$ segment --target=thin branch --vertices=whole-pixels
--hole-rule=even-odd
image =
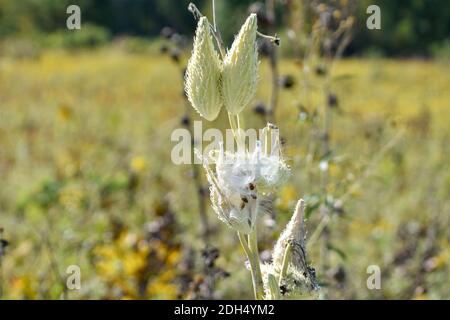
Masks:
[[[273,43],[278,46],[280,46],[281,40],[276,33],[274,36],[264,34],[258,31],[257,30],[257,35],[262,38],[270,40]]]
[[[225,56],[225,51],[223,41],[221,37],[220,33],[217,28],[216,25],[213,25],[209,24],[214,37],[217,43],[217,45],[223,59]],[[188,7],[188,11],[190,11],[193,15],[195,20],[196,19],[197,20],[204,16],[198,8],[193,3],[189,3]],[[215,21],[215,16],[214,19]]]
[[[272,82],[269,105],[269,111],[267,115],[266,120],[272,122],[276,122],[276,110],[278,102],[280,86],[279,88],[279,76],[278,59],[277,48],[273,47],[269,54],[270,62],[270,66],[271,72]],[[275,32],[275,21],[274,0],[266,0],[266,14],[268,18],[269,22],[269,32]],[[269,40],[273,43],[278,46],[280,45],[280,40],[276,35],[273,37],[262,34],[258,32],[259,36]]]
[[[213,17],[213,21],[214,31],[217,32],[216,16],[215,5],[215,0],[212,0],[212,7]]]

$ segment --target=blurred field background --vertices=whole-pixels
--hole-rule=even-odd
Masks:
[[[235,233],[219,222],[209,206],[207,185],[200,166],[175,166],[170,160],[173,129],[191,126],[198,118],[183,96],[183,70],[189,56],[195,21],[187,9],[188,1],[66,1],[0,0],[0,298],[7,299],[154,299],[251,298],[252,292],[244,257]],[[353,299],[450,299],[450,255],[450,92],[449,1],[268,1],[256,5],[249,1],[216,0],[218,23],[228,46],[248,12],[249,5],[263,17],[269,3],[274,5],[274,23],[259,23],[266,34],[276,31],[283,41],[274,59],[271,45],[267,54],[262,47],[259,92],[245,112],[245,127],[262,128],[269,119],[279,125],[286,155],[293,172],[288,184],[274,196],[274,216],[262,217],[261,255],[264,260],[289,217],[298,198],[304,197],[308,205],[308,253],[322,287],[322,298]],[[307,58],[308,36],[315,31],[316,14],[308,10],[319,7],[338,21],[345,12],[356,21],[342,58],[329,62],[321,47]],[[65,27],[67,5],[78,3],[82,11],[82,30],[69,32]],[[366,6],[379,3],[382,11],[382,30],[366,30]],[[368,265],[381,267],[382,290],[367,290]],[[67,289],[68,266],[77,264],[81,271],[81,290]],[[274,87],[273,63],[276,63],[278,99],[275,113],[269,114]],[[221,114],[217,123],[203,123],[203,127],[227,128],[226,114]],[[209,17],[212,9],[208,0],[195,3]],[[305,13],[301,33],[295,28],[301,13]]]

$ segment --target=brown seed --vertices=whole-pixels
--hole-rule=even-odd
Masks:
[[[254,199],[257,199],[257,196],[256,195],[252,195],[253,200]]]
[[[241,202],[240,207],[240,208],[242,211],[245,207],[245,203],[243,202]]]
[[[248,199],[246,197],[242,197],[241,200],[246,203],[248,203]]]
[[[253,183],[249,183],[249,188],[250,190],[254,190],[255,188],[254,184]]]

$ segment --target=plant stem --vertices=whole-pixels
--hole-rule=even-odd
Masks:
[[[228,112],[228,116],[230,127],[233,133],[233,135],[238,147],[238,150],[245,150],[245,141],[243,141],[241,133],[240,122],[239,115],[235,116],[229,113]]]
[[[264,294],[263,286],[262,275],[260,267],[260,263],[259,252],[257,242],[257,229],[255,224],[254,229],[254,230],[253,230],[248,237],[249,239],[249,245],[253,260],[255,272],[255,274],[256,290],[258,294],[258,298],[256,299],[262,299]]]
[[[285,250],[283,258],[282,267],[280,273],[278,284],[278,287],[281,287],[283,279],[285,276],[286,275],[289,263],[289,260],[291,255],[292,247],[290,243],[288,243]]]
[[[212,0],[212,7],[213,17],[213,21],[214,31],[217,32],[216,18],[215,7],[215,0]]]
[[[276,114],[275,114],[278,101],[279,89],[278,78],[279,80],[278,62],[277,51],[277,47],[273,46],[270,56],[270,67],[271,71],[272,83],[270,101],[268,118],[267,120],[273,123],[276,121]],[[266,0],[266,14],[269,20],[269,32],[274,34],[275,30],[275,24],[274,1],[272,0]]]
[[[236,132],[236,129],[234,121],[233,116],[232,114],[228,113],[228,116],[230,127],[232,131],[234,137],[237,142]]]
[[[212,31],[214,37],[217,43],[218,48],[220,52],[222,59],[225,58],[225,53],[223,41],[221,37],[220,33],[217,29],[217,27],[215,24],[214,26],[210,24],[210,27]],[[192,13],[195,19],[198,19],[203,16],[203,15],[197,7],[192,3],[191,2],[188,6],[188,10]],[[215,18],[215,12],[213,15],[214,15]]]
[[[243,247],[245,253],[250,264],[250,270],[252,278],[252,281],[255,299],[258,300],[259,298],[258,286],[257,284],[258,282],[256,278],[256,270],[254,266],[254,264],[253,257],[246,239],[240,232],[238,232],[238,236],[242,247]]]
[[[240,120],[239,114],[237,114],[236,117],[237,132],[237,136],[239,141],[238,142],[238,146],[241,145],[239,146],[243,149],[241,150],[245,150],[245,134],[243,137],[242,134]]]

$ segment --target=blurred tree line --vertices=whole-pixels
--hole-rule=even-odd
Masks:
[[[195,22],[187,8],[190,0],[0,0],[0,37],[28,36],[66,32],[65,23],[67,18],[66,9],[70,4],[77,4],[81,8],[83,26],[88,25],[97,37],[109,38],[122,35],[131,35],[151,38],[159,35],[163,26],[169,26],[181,33],[192,34],[195,29]],[[353,42],[347,53],[356,53],[375,52],[388,55],[428,55],[441,48],[449,48],[450,20],[450,0],[359,0],[356,14],[358,23]],[[247,12],[248,8],[255,0],[216,0],[218,22],[226,40],[230,41]],[[366,8],[371,4],[380,5],[382,18],[382,30],[368,30],[365,25],[367,17]],[[308,2],[312,0],[278,0],[277,10],[279,29],[289,27],[283,24],[283,17],[289,12],[283,11],[283,3],[290,1],[301,1]],[[211,13],[211,4],[209,0],[194,0],[195,4],[205,13]],[[343,0],[324,0],[323,2],[330,3]]]

